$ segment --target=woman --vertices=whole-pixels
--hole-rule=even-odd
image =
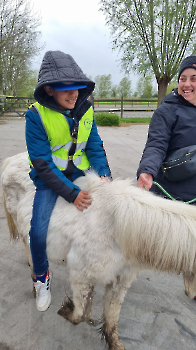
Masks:
[[[170,195],[176,199],[184,201],[189,201],[196,197],[196,168],[190,177],[186,178],[186,171],[184,180],[180,179],[176,181],[170,181],[165,176],[162,164],[165,159],[173,152],[181,149],[187,146],[195,145],[196,150],[196,56],[190,56],[185,58],[180,67],[178,77],[178,88],[175,89],[163,99],[160,107],[154,113],[149,128],[148,138],[140,163],[137,173],[138,181],[138,187],[144,188],[160,195],[165,195],[157,185],[151,183],[153,180],[160,184]],[[178,166],[179,176],[182,172],[182,167]]]

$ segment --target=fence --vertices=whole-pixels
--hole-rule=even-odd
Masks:
[[[126,111],[133,111],[137,112],[142,111],[154,111],[157,107],[158,98],[147,98],[149,99],[141,98],[106,98],[107,99],[93,97],[91,94],[90,98],[89,98],[92,104],[95,111],[105,111],[116,112],[120,112],[121,117],[123,117],[123,112]]]
[[[35,102],[35,100],[34,98],[26,97],[22,97],[4,96],[0,96],[0,114],[3,115],[8,115],[12,116],[14,114],[15,116],[15,114],[21,117],[22,116],[24,116],[24,114],[31,104]]]
[[[105,99],[93,97],[92,94],[89,98],[93,106],[95,112],[103,111],[116,112],[120,112],[121,117],[123,117],[123,111],[154,111],[157,107],[157,98],[151,98],[147,99],[141,98],[107,98]],[[16,115],[20,117],[23,116],[31,104],[35,102],[35,98],[25,97],[1,96],[0,97],[0,115],[12,116]]]

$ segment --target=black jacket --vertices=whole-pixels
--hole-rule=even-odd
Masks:
[[[162,163],[166,156],[178,149],[191,145],[196,145],[196,106],[185,100],[182,96],[178,94],[177,89],[174,89],[171,93],[164,98],[159,108],[154,113],[150,123],[147,141],[140,163],[137,173],[138,178],[141,173],[149,173],[153,175],[154,181],[158,182],[167,192],[177,199],[187,201],[196,197],[196,176],[192,177],[187,180],[176,182],[171,182],[165,178],[161,168]],[[163,195],[163,193],[156,185],[152,185],[151,191]]]

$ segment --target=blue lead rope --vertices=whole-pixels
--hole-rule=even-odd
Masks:
[[[160,184],[154,181],[152,181],[152,183],[160,188],[168,197],[169,199],[170,197],[170,199],[175,201],[176,199],[169,194]],[[196,200],[196,198],[193,199],[189,201],[183,203],[185,203],[189,204],[195,202]]]

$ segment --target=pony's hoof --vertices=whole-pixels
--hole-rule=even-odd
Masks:
[[[58,310],[57,314],[65,318],[66,319],[68,319],[64,309],[63,306]]]
[[[74,310],[74,306],[73,301],[69,298],[68,297],[66,303],[64,303],[58,311],[57,314],[58,314],[68,320],[70,320],[70,315],[72,315]]]
[[[64,303],[58,311],[57,314],[58,314],[70,322],[74,325],[80,324],[79,323],[84,321],[81,317],[77,319],[77,318],[74,317],[74,306],[73,302],[69,297],[68,300],[65,304]]]
[[[185,289],[185,295],[189,297],[190,299],[190,297]],[[196,301],[196,295],[192,298],[191,299]]]
[[[33,296],[35,299],[36,297],[36,291],[34,285],[33,287],[33,292],[32,290]]]

